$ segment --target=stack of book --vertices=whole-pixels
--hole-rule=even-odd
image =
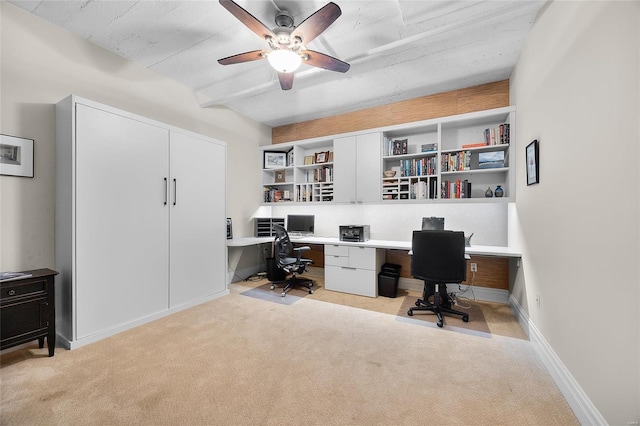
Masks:
[[[486,145],[510,144],[510,125],[507,123],[504,124],[500,124],[498,127],[485,129],[484,134],[485,141]]]
[[[459,171],[470,170],[471,166],[471,158],[472,154],[471,151],[458,151],[460,152],[443,154],[441,157],[441,172],[454,171]]]
[[[471,183],[467,180],[459,180],[452,181],[446,180],[442,182],[441,189],[441,198],[445,199],[458,198],[471,198]]]

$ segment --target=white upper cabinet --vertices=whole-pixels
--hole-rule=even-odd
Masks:
[[[363,203],[380,201],[380,187],[381,163],[380,159],[381,147],[381,133],[376,132],[360,135],[334,139],[334,148],[335,152],[334,163],[335,176],[334,201],[338,202]]]

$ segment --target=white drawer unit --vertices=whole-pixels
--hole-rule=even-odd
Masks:
[[[325,289],[335,291],[371,297],[377,297],[377,274],[384,262],[384,250],[368,247],[327,244],[325,248]]]

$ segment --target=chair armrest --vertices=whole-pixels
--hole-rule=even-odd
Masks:
[[[311,249],[310,248],[309,246],[302,246],[300,247],[294,248],[293,250],[297,255],[297,260],[300,261],[303,253]]]

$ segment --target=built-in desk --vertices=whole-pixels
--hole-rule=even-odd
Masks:
[[[324,245],[331,244],[336,244],[350,246],[378,248],[382,249],[411,250],[411,241],[377,240],[370,240],[363,242],[350,242],[342,241],[335,237],[304,236],[302,237],[291,238],[292,243],[313,244],[320,244]],[[473,245],[466,248],[466,253],[470,255],[506,257],[517,258],[521,258],[521,252],[512,248],[503,246],[489,246]],[[274,237],[241,237],[227,240],[227,247],[242,247],[273,242]]]
[[[411,249],[411,241],[377,240],[370,240],[363,242],[351,242],[341,241],[336,237],[305,236],[291,238],[292,243],[297,244],[322,245],[325,247],[325,289],[341,291],[373,297],[377,297],[377,274],[383,262],[398,263],[406,265],[403,269],[404,278],[410,278],[408,253]],[[489,300],[506,302],[508,289],[509,259],[519,259],[521,255],[520,251],[505,246],[487,246],[473,245],[466,248],[466,253],[472,257],[471,262],[487,262],[478,264],[479,272],[490,280],[496,277],[500,281],[508,284],[487,285],[489,291],[501,291],[505,295],[496,297],[491,296],[483,298]],[[274,237],[242,237],[228,240],[226,246],[239,248],[263,244],[273,243]],[[361,256],[349,247],[366,249]]]

